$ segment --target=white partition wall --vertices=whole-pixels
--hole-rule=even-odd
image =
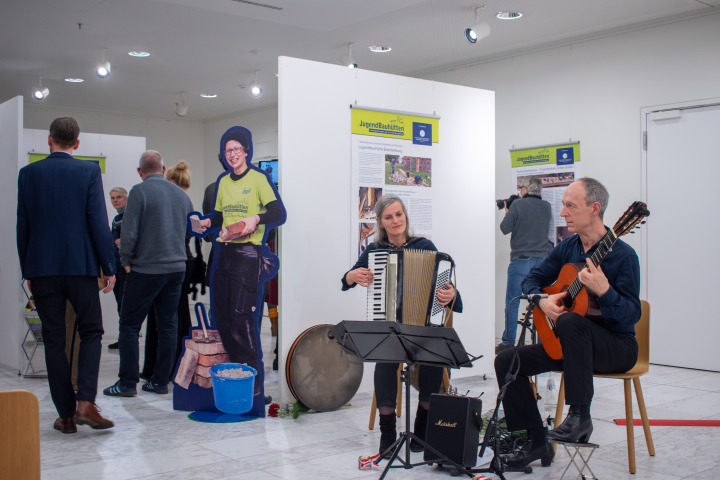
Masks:
[[[0,338],[0,363],[20,369],[20,342],[28,327],[21,326],[22,296],[20,286],[20,271],[16,245],[17,174],[22,143],[23,107],[23,96],[18,96],[0,104],[0,128],[2,132],[0,136],[0,162],[4,174],[0,176],[0,189],[6,213],[2,214],[4,228],[0,229],[0,278],[3,288],[0,288],[0,327],[2,331]]]
[[[283,401],[290,399],[283,373],[287,353],[298,334],[316,324],[335,324],[343,320],[360,320],[365,318],[365,291],[361,287],[342,293],[340,279],[356,260],[349,255],[352,240],[349,233],[351,161],[350,105],[440,116],[439,142],[433,163],[433,241],[440,250],[451,254],[456,263],[457,285],[463,299],[464,313],[455,315],[454,325],[466,349],[473,355],[486,355],[473,366],[453,372],[454,377],[485,374],[491,372],[494,353],[494,249],[495,227],[494,92],[284,57],[279,58],[279,126],[280,190],[288,215],[282,230],[280,252],[280,366]],[[367,364],[361,391],[372,389],[372,365]]]

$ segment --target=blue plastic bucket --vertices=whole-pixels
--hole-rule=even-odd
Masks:
[[[244,414],[251,410],[253,403],[254,384],[257,371],[253,368],[245,364],[233,363],[225,363],[215,365],[210,368],[210,372],[213,386],[213,392],[216,408],[224,413],[231,414]],[[251,372],[251,376],[239,378],[235,378],[219,375],[220,371],[238,369]]]

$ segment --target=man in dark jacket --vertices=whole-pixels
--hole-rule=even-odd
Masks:
[[[53,427],[63,433],[75,433],[77,423],[99,429],[114,427],[113,422],[100,416],[95,405],[103,329],[101,309],[98,292],[98,277],[104,274],[104,294],[112,291],[115,281],[115,263],[100,170],[98,164],[73,158],[71,153],[79,147],[79,127],[74,118],[64,117],[52,121],[48,141],[51,154],[47,158],[24,167],[20,170],[18,182],[17,245],[22,273],[32,291],[42,327],[50,392],[59,415]],[[65,352],[66,338],[65,315],[68,300],[77,314],[77,330],[80,336],[77,393],[73,391],[70,366]]]

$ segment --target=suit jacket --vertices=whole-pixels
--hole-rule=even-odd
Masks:
[[[100,276],[100,269],[107,277],[116,274],[112,240],[107,216],[100,169],[98,165],[88,161],[78,160],[64,152],[56,152],[43,159],[20,169],[18,181],[17,244],[23,278],[30,279],[46,276]]]

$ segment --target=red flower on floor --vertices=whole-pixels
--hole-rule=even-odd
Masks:
[[[280,406],[280,405],[276,403],[272,403],[269,407],[268,412],[268,416],[273,417],[277,417]]]

